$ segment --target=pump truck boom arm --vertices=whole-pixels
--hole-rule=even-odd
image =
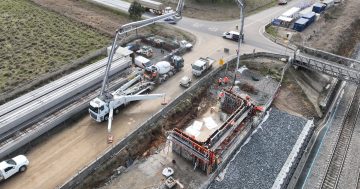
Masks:
[[[118,29],[116,31],[114,40],[112,44],[106,68],[105,75],[103,80],[101,89],[100,94],[100,96],[105,96],[103,95],[107,92],[106,89],[108,83],[108,79],[109,71],[111,67],[111,63],[113,59],[114,54],[116,50],[119,46],[118,41],[120,38],[120,41],[123,40],[128,32],[133,31],[138,29],[155,23],[169,17],[173,17],[177,21],[181,20],[185,0],[179,0],[177,7],[175,12],[168,13],[163,15],[143,20],[130,23],[123,25]]]
[[[131,102],[131,101],[146,100],[154,99],[163,97],[166,95],[163,93],[161,94],[153,94],[141,95],[137,95],[121,96],[117,98],[110,102],[109,106],[110,112],[109,110],[108,127],[108,133],[111,133],[111,131],[113,115],[114,108],[120,103],[121,104],[125,104]]]

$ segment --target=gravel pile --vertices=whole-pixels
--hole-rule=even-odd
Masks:
[[[271,109],[268,119],[261,125],[261,127],[254,131],[249,142],[244,145],[227,167],[223,181],[214,181],[209,188],[214,189],[231,189],[235,188],[248,189],[266,189],[271,187],[291,151],[307,120],[303,118],[298,117],[282,112],[275,108]]]

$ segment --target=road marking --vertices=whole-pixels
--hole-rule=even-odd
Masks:
[[[219,29],[215,27],[211,27],[207,29],[214,32],[215,32]]]
[[[204,24],[197,23],[193,23],[193,27],[198,28],[202,27],[203,25]]]

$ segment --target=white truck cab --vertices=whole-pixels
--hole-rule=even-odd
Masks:
[[[232,40],[237,41],[239,40],[240,34],[239,32],[234,31],[231,31],[223,33],[223,38]]]
[[[98,97],[96,97],[96,98],[90,101],[89,112],[91,117],[98,122],[107,121],[108,119],[108,114],[110,110],[109,109],[108,104]]]
[[[11,159],[10,159],[0,162],[0,181],[4,180],[19,172],[24,172],[29,164],[29,160],[23,155],[19,155],[15,157]]]
[[[170,13],[174,12],[171,7],[165,7],[164,12],[164,14]]]
[[[212,65],[215,61],[215,60],[209,57],[203,58],[201,57],[192,64],[192,72],[194,76],[201,76],[204,72],[212,67]]]

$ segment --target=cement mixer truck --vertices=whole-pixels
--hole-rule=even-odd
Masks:
[[[181,70],[184,65],[184,62],[182,58],[173,58],[172,61],[168,62],[169,61],[162,61],[158,62],[152,66],[148,69],[145,70],[144,75],[144,76],[147,80],[152,81],[159,84],[162,83],[174,75]]]

